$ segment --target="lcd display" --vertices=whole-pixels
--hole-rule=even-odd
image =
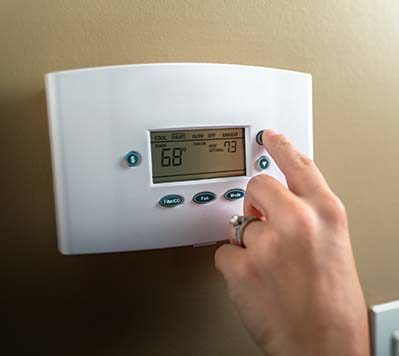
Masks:
[[[245,128],[224,128],[219,129],[180,130],[174,131],[154,131],[150,132],[151,142],[152,169],[153,183],[159,183],[238,176],[242,176],[246,175],[245,153]]]

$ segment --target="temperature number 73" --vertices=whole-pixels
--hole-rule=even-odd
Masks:
[[[225,141],[224,143],[224,147],[226,147],[228,153],[232,153],[236,152],[237,146],[237,141],[233,140],[234,141]]]

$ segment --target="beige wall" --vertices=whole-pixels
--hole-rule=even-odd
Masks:
[[[47,120],[43,87],[43,73],[62,69],[115,64],[173,61],[239,63],[292,69],[312,73],[314,82],[314,123],[316,160],[332,186],[345,202],[350,216],[353,243],[358,266],[368,302],[375,302],[399,297],[398,269],[399,227],[399,1],[354,0],[350,1],[224,1],[202,0],[192,1],[24,0],[2,0],[0,4],[0,67],[1,247],[2,298],[6,298],[7,311],[1,325],[7,325],[7,334],[2,333],[0,350],[12,345],[15,355],[38,353],[42,355],[247,355],[258,355],[228,301],[222,280],[213,268],[214,247],[196,249],[184,248],[160,251],[93,256],[65,257],[56,252],[56,243]]]

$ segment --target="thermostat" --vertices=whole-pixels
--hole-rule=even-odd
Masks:
[[[272,128],[286,135],[300,151],[312,157],[312,87],[310,74],[254,66],[190,63],[163,63],[114,66],[55,72],[46,75],[46,91],[48,108],[59,249],[65,254],[99,253],[207,244],[226,239],[228,221],[232,214],[241,214],[247,181],[256,174],[269,174],[285,184],[285,178],[271,157],[261,144],[261,131],[266,128]]]

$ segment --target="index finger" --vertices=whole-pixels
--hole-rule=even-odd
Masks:
[[[318,168],[310,158],[298,151],[284,135],[280,134],[273,130],[265,130],[262,137],[263,144],[286,178],[289,189],[296,195],[305,197],[307,196],[311,196],[318,193],[322,190],[329,189],[325,180]]]
[[[251,178],[248,182],[244,199],[244,215],[252,215],[260,218],[263,217],[268,221],[273,222],[279,222],[284,221],[287,212],[298,199],[296,195],[291,192],[277,180],[271,176],[264,174],[260,174]]]

